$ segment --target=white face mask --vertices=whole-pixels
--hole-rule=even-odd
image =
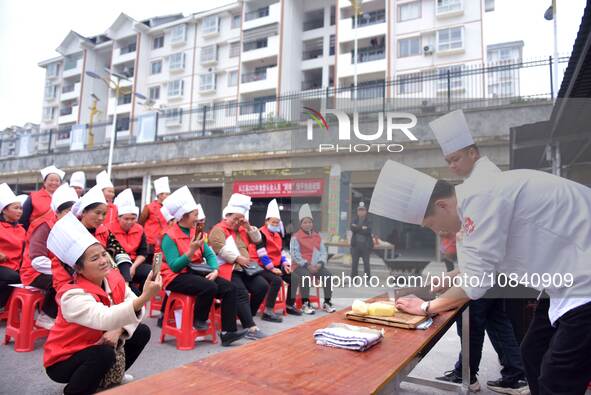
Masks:
[[[268,225],[267,228],[272,232],[279,233],[281,232],[281,228],[280,226]]]

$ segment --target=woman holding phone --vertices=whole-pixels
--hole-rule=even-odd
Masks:
[[[236,323],[237,305],[235,288],[230,282],[218,276],[218,265],[216,256],[208,245],[206,239],[206,235],[203,229],[205,217],[203,211],[195,201],[187,186],[183,186],[164,200],[163,205],[173,217],[178,221],[168,229],[162,240],[162,251],[166,260],[162,264],[161,272],[165,289],[171,291],[189,295],[196,296],[194,315],[194,327],[199,330],[207,329],[209,325],[207,319],[214,298],[221,298],[222,331],[220,337],[222,341],[222,346],[227,346],[245,336],[246,330],[237,331]]]
[[[64,394],[90,394],[96,392],[100,384],[108,377],[114,376],[113,371],[129,369],[141,353],[150,338],[150,330],[148,326],[140,323],[144,314],[144,305],[161,290],[162,280],[159,275],[154,279],[149,275],[144,285],[143,293],[138,297],[133,294],[117,271],[113,270],[104,247],[89,233],[73,214],[69,213],[54,224],[47,241],[48,249],[76,272],[72,283],[64,285],[58,292],[59,305],[58,316],[44,346],[44,365],[47,375],[54,381],[67,384],[64,390]],[[124,353],[124,366],[118,366],[117,356]],[[125,378],[130,381],[130,375]],[[119,381],[123,378],[121,373]]]

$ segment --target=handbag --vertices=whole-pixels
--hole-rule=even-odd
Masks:
[[[250,262],[252,263],[248,266],[243,268],[243,270],[247,276],[252,277],[253,277],[263,272],[264,270],[262,267],[255,262]]]
[[[198,264],[196,265],[190,265],[190,270],[198,274],[205,276],[213,272],[213,270],[210,266],[203,264]]]
[[[114,365],[110,368],[102,379],[99,385],[99,388],[108,388],[112,386],[121,384],[124,377],[125,371],[125,350],[123,346],[123,342],[119,340],[116,350],[115,349],[116,354],[115,361]]]

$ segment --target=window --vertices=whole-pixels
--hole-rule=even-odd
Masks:
[[[485,12],[489,12],[494,11],[495,7],[495,1],[493,0],[485,0]]]
[[[205,63],[212,62],[217,60],[217,45],[213,44],[215,45],[209,45],[201,48],[200,51],[200,61],[201,63]]]
[[[127,94],[119,96],[117,101],[118,105],[130,104],[132,100],[132,96],[130,92],[129,94]]]
[[[150,87],[149,90],[149,99],[154,101],[160,99],[160,86],[156,86],[154,87]]]
[[[151,64],[151,73],[152,75],[159,74],[162,72],[162,61],[160,60],[156,61],[153,61]]]
[[[422,73],[411,73],[404,75],[400,76],[399,81],[399,94],[403,94],[418,93],[422,92],[423,86]]]
[[[421,54],[421,41],[420,36],[415,36],[417,37],[412,37],[404,39],[399,39],[398,57],[400,58],[419,55]]]
[[[200,91],[206,91],[215,90],[215,81],[216,83],[215,73],[210,72],[210,73],[200,75]]]
[[[268,45],[268,40],[265,36],[265,38],[263,38],[247,42],[244,43],[244,51],[246,52],[252,50],[254,50],[267,47]]]
[[[448,87],[448,71],[450,84],[449,85],[451,90],[458,90],[463,89],[464,86],[462,77],[463,65],[454,66],[438,69],[437,74],[438,72],[438,91],[447,91]]]
[[[231,58],[238,57],[240,54],[240,42],[234,42],[230,44],[230,46],[229,57]]]
[[[454,12],[457,11],[461,11],[463,8],[462,0],[437,0],[436,13],[437,15]]]
[[[163,47],[164,45],[164,35],[160,35],[160,36],[155,37],[153,41],[153,49],[158,49]]]
[[[236,116],[237,112],[238,104],[236,100],[230,100],[232,101],[227,101],[225,104],[225,116],[228,117],[232,117]]]
[[[234,15],[232,16],[231,25],[231,29],[236,29],[240,28],[241,24],[241,16],[239,15]]]
[[[120,55],[124,55],[130,53],[132,53],[136,51],[136,42],[134,41],[126,45],[123,45],[120,49]]]
[[[43,110],[43,119],[46,120],[53,120],[55,115],[55,107],[44,107]]]
[[[439,52],[446,51],[463,48],[463,27],[457,27],[437,31],[437,49]]]
[[[73,55],[75,56],[71,56],[65,57],[64,64],[64,71],[74,69],[78,66],[78,61],[80,58],[80,56]]]
[[[47,77],[56,77],[59,75],[59,71],[60,65],[59,63],[52,63],[48,65],[46,71]]]
[[[168,83],[168,97],[178,97],[183,96],[184,92],[184,80],[180,79],[176,80],[173,80]]]
[[[181,70],[185,68],[185,55],[182,51],[178,53],[170,54],[169,59],[169,70],[173,71],[176,70]]]
[[[204,18],[202,24],[202,33],[204,34],[208,34],[217,33],[219,30],[219,17],[215,15],[211,15]]]
[[[45,87],[45,99],[55,99],[57,96],[57,85],[54,85],[50,83],[47,83]]]
[[[186,41],[186,26],[185,24],[181,24],[171,28],[170,32],[171,36],[171,43],[175,44],[177,43],[181,43]]]
[[[233,87],[237,86],[238,82],[238,72],[237,70],[233,70],[228,72],[228,87]]]
[[[180,125],[182,121],[183,111],[181,108],[169,108],[171,109],[167,109],[165,115],[167,124],[175,124]]]
[[[398,22],[402,22],[419,18],[421,17],[421,1],[415,1],[408,3],[402,4],[398,6]]]

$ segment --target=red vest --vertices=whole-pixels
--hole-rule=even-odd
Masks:
[[[112,203],[108,203],[107,205],[108,207],[104,222],[105,223],[103,224],[108,226],[112,224],[117,221],[118,215],[118,210],[116,205]]]
[[[66,360],[76,353],[94,345],[101,339],[105,331],[93,329],[77,324],[67,322],[63,316],[60,307],[54,327],[51,330],[44,346],[44,367],[52,366],[56,363]],[[107,306],[111,306],[111,302],[105,290],[81,276],[76,276],[74,283],[63,286],[60,290],[57,296],[59,301],[64,293],[70,290],[80,288],[89,294],[93,296],[96,301]],[[126,285],[120,274],[115,270],[111,270],[106,278],[112,293],[113,304],[119,304],[123,302],[125,298]]]
[[[300,251],[303,258],[309,263],[312,261],[313,253],[314,249],[320,250],[321,242],[321,237],[318,233],[313,231],[309,234],[300,229],[293,235],[299,243]]]
[[[6,256],[7,260],[0,262],[0,266],[5,267],[18,272],[20,268],[22,260],[25,241],[26,237],[26,233],[22,225],[18,224],[16,226],[6,221],[0,221],[0,252]]]
[[[282,239],[280,233],[271,232],[265,225],[260,228],[260,232],[264,234],[266,239],[266,248],[268,257],[272,260],[274,266],[279,268],[281,264],[282,246]],[[249,249],[250,259],[259,263],[260,266],[264,267],[259,258],[257,253],[257,249],[255,243],[249,243]]]
[[[24,251],[22,264],[20,272],[21,281],[25,285],[30,285],[41,273],[34,269],[31,264],[32,260],[30,254],[30,239],[34,232],[43,224],[47,224],[51,230],[57,219],[54,212],[51,211],[46,214],[38,218],[30,224],[26,234],[25,250]],[[52,259],[53,254],[49,251],[48,258]]]
[[[155,246],[160,244],[163,234],[165,234],[168,229],[166,220],[162,214],[160,210],[162,206],[156,199],[147,205],[149,211],[149,215],[144,224],[144,231],[146,235],[147,243]]]
[[[108,239],[110,232],[106,225],[103,223],[96,229],[94,235],[93,235],[99,242],[102,246],[106,248],[107,247]]]
[[[133,262],[137,257],[137,250],[140,246],[143,233],[143,229],[141,225],[137,224],[137,223],[133,225],[129,232],[125,232],[121,227],[118,220],[108,226],[108,228],[114,235],[123,248],[130,256]]]
[[[30,195],[32,207],[32,211],[29,220],[30,225],[34,220],[51,211],[51,196],[44,187],[39,190],[31,193]]]
[[[176,244],[179,254],[184,254],[189,250],[191,241],[195,236],[195,228],[190,228],[190,235],[187,235],[183,232],[178,224],[174,224],[165,234]],[[183,268],[180,272],[174,273],[163,258],[161,273],[163,283],[164,288],[180,274],[188,272],[188,267]],[[191,259],[191,263],[199,264],[203,263],[203,247],[195,252]]]
[[[73,278],[70,274],[64,267],[60,260],[52,254],[51,261],[52,281],[53,287],[58,293],[64,285],[71,283]],[[56,299],[59,304],[59,301],[56,297]]]
[[[226,237],[231,236],[236,240],[237,236],[239,234],[246,246],[250,251],[250,245],[251,243],[247,231],[242,226],[239,228],[238,234],[232,229],[227,226],[226,222],[223,220],[214,226],[220,228],[224,233]],[[231,282],[232,273],[234,264],[230,263],[222,262],[219,267],[219,276]]]

